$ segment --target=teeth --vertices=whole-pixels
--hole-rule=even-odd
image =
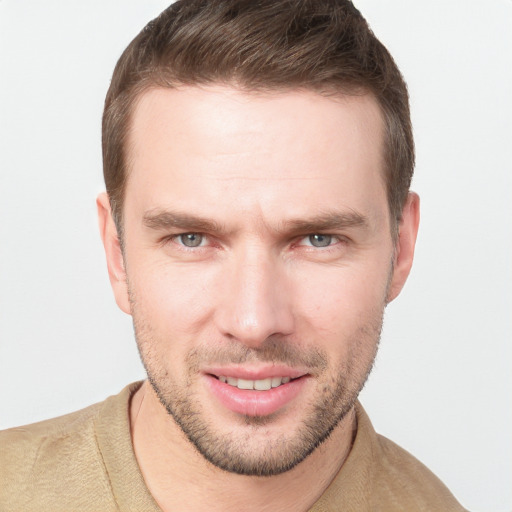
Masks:
[[[242,379],[232,378],[234,377],[219,376],[218,379],[222,382],[238,388],[244,390],[257,390],[264,391],[272,389],[270,388],[275,388],[283,384],[290,382],[291,378],[289,377],[275,377],[257,380]]]
[[[237,387],[240,389],[246,390],[250,390],[254,389],[254,387],[255,381],[248,380],[242,379],[238,379],[238,383]]]
[[[271,384],[272,388],[280,386],[282,382],[282,378],[280,377],[273,377],[271,380]]]
[[[271,389],[272,385],[272,379],[270,378],[266,378],[268,379],[256,380],[254,382],[254,389],[263,391]]]

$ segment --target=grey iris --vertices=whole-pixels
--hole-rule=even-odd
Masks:
[[[180,235],[180,239],[184,246],[191,247],[199,247],[204,237],[200,234],[194,233],[187,233],[185,234]]]
[[[309,240],[312,246],[319,247],[326,247],[330,245],[333,238],[329,235],[317,234],[309,236]]]

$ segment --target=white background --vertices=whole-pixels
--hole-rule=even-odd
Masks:
[[[512,0],[440,0],[356,0],[375,32],[395,57],[409,83],[418,154],[414,188],[422,196],[422,220],[414,271],[401,297],[389,307],[378,363],[362,398],[377,430],[399,443],[428,465],[468,509],[495,512],[512,511],[512,350],[510,340],[512,319]],[[163,0],[81,1],[0,0],[0,428],[13,426],[69,412],[118,392],[126,383],[143,377],[129,318],[117,310],[110,291],[95,216],[95,195],[102,190],[100,127],[103,100],[115,62],[131,38],[167,4]]]

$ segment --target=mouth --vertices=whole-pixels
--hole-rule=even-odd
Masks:
[[[309,374],[301,372],[284,370],[288,375],[265,372],[253,372],[261,375],[251,375],[252,372],[237,370],[238,376],[226,374],[222,371],[213,373],[209,372],[205,374],[207,386],[220,405],[232,412],[248,416],[268,416],[294,403],[306,388]]]
[[[288,383],[293,380],[296,380],[288,376],[279,377],[281,376],[253,380],[249,379],[245,379],[227,376],[214,376],[221,382],[237,388],[241,390],[248,390],[267,391],[273,388],[276,388]]]

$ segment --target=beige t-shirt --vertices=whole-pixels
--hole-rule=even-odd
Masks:
[[[102,402],[66,416],[0,432],[0,512],[108,512],[112,511],[161,512],[145,485],[132,448],[129,423],[129,399],[142,383],[134,383],[124,389],[121,393]],[[358,403],[357,410],[358,428],[351,452],[337,476],[309,512],[415,511],[446,512],[464,510],[440,480],[411,455],[387,439],[376,434],[364,410]]]

